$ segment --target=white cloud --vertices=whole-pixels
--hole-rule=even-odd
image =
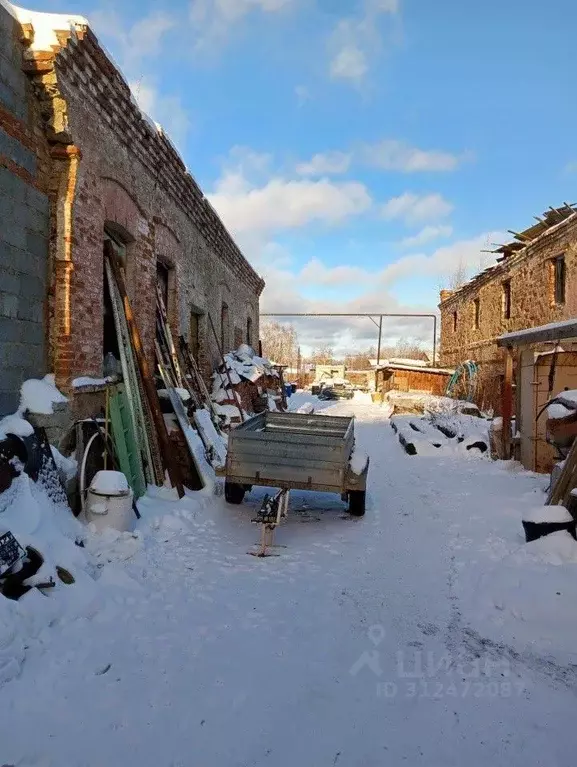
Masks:
[[[407,192],[399,196],[391,199],[382,206],[382,216],[388,220],[399,219],[408,225],[412,225],[428,221],[437,221],[447,216],[453,209],[453,205],[438,193],[422,195]]]
[[[429,225],[420,230],[417,234],[405,238],[399,243],[401,247],[406,248],[417,247],[423,245],[436,239],[449,237],[452,235],[453,231],[452,227],[448,225],[433,226]]]
[[[299,175],[310,176],[318,176],[344,173],[349,169],[351,161],[351,155],[340,151],[331,151],[333,152],[319,153],[315,154],[308,162],[304,162],[297,165],[296,171]]]
[[[191,0],[189,16],[195,33],[197,47],[206,48],[222,43],[243,18],[253,11],[259,11],[263,13],[272,13],[279,12],[294,4],[295,0]]]
[[[363,0],[361,13],[357,16],[352,16],[340,19],[329,37],[329,48],[330,56],[329,71],[331,78],[345,80],[357,86],[361,85],[369,70],[372,60],[376,57],[382,46],[382,40],[379,24],[381,18],[385,16],[395,17],[398,13],[400,6],[399,0]]]
[[[271,232],[302,227],[314,221],[335,225],[368,210],[372,202],[366,187],[359,182],[333,183],[327,180],[288,180],[280,177],[271,179],[262,187],[251,187],[242,176],[233,173],[224,176],[218,184],[215,191],[209,198],[227,226],[236,234],[250,232]]]
[[[367,164],[375,166],[384,170],[399,171],[407,173],[429,171],[450,171],[455,169],[463,158],[449,152],[438,150],[425,150],[411,146],[405,142],[391,139],[387,139],[372,145],[365,145],[361,151],[362,157]]]
[[[318,259],[312,259],[303,268],[298,276],[298,281],[308,285],[312,284],[330,287],[355,284],[356,286],[364,284],[370,281],[372,274],[366,270],[359,267],[348,265],[340,265],[332,267],[328,267]]]
[[[361,182],[351,181],[338,183],[325,179],[291,179],[274,172],[270,155],[258,153],[243,147],[234,147],[212,194],[208,196],[227,226],[234,234],[253,238],[268,233],[302,227],[315,221],[331,225],[335,225],[366,211],[372,206],[372,200],[366,187]]]
[[[431,255],[421,254],[408,255],[385,267],[381,275],[381,283],[390,285],[401,279],[409,278],[417,274],[421,277],[435,277],[442,283],[446,283],[460,265],[467,274],[472,274],[484,267],[483,250],[487,249],[490,242],[503,241],[505,234],[497,232],[487,232],[470,239],[457,241],[451,244],[437,248]]]
[[[368,71],[368,62],[366,53],[358,46],[352,43],[343,46],[335,55],[331,61],[330,66],[330,74],[333,79],[343,79],[358,82],[362,80]]]

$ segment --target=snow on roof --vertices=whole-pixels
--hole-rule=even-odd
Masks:
[[[32,24],[34,31],[34,37],[29,49],[36,51],[49,51],[60,44],[55,32],[68,29],[74,32],[78,29],[89,26],[88,20],[83,16],[32,11],[13,5],[5,0],[0,0],[4,8],[21,24]]]
[[[568,320],[545,324],[541,326],[533,327],[511,332],[500,336],[497,340],[498,346],[519,345],[558,340],[577,337],[577,319],[573,318]]]
[[[386,360],[377,366],[377,370],[389,369],[404,370],[426,373],[443,374],[452,375],[455,371],[454,369],[438,368],[434,368],[420,365],[396,363],[391,360]]]

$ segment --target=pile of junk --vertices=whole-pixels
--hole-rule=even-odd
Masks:
[[[539,418],[546,410],[547,417],[546,424],[546,441],[553,446],[557,452],[560,460],[565,460],[577,435],[577,390],[565,389],[547,402],[538,415]]]
[[[16,496],[21,479],[38,485],[63,514],[71,519],[77,531],[86,522],[98,530],[109,527],[122,532],[132,530],[139,515],[138,502],[152,486],[166,487],[175,498],[182,498],[186,490],[212,490],[216,470],[223,468],[226,460],[229,427],[264,409],[286,409],[286,400],[282,380],[282,370],[245,345],[225,355],[209,313],[207,317],[221,360],[214,374],[212,385],[206,383],[198,363],[185,338],[173,336],[167,314],[167,294],[159,282],[156,297],[155,368],[151,369],[127,292],[122,261],[111,242],[105,242],[105,300],[115,350],[105,353],[105,379],[79,378],[71,383],[76,391],[95,387],[102,393],[102,411],[96,416],[69,423],[65,434],[52,435],[49,427],[38,426],[33,413],[55,414],[51,406],[66,408],[66,398],[56,388],[53,376],[24,383],[19,411],[0,420],[0,511]],[[23,546],[14,534],[19,528],[1,524],[11,516],[0,513],[0,589],[16,596],[24,592],[31,577],[41,571],[42,553]],[[38,409],[24,390],[29,383],[43,393],[49,408]],[[63,567],[57,574],[64,582],[69,577]]]

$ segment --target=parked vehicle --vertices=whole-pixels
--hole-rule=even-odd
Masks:
[[[354,447],[354,417],[268,412],[256,415],[230,432],[225,471],[225,497],[228,502],[240,505],[246,492],[254,485],[339,493],[349,504],[349,513],[355,516],[364,516],[366,484],[369,462],[367,457],[364,467],[355,467],[360,474],[352,470],[350,462]]]

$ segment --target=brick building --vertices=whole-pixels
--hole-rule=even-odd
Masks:
[[[577,207],[565,205],[557,209],[551,209],[538,218],[539,223],[524,231],[515,235],[515,240],[498,248],[495,252],[498,256],[497,262],[455,291],[442,290],[440,307],[441,316],[441,364],[453,367],[467,360],[475,360],[479,367],[477,398],[479,406],[499,410],[505,351],[497,346],[496,339],[505,333],[577,317]]]
[[[68,392],[77,376],[101,377],[104,355],[114,347],[103,273],[103,246],[108,238],[125,261],[128,290],[147,353],[153,358],[154,348],[156,283],[165,291],[173,332],[186,335],[207,373],[219,354],[208,323],[209,312],[225,350],[246,341],[255,343],[258,339],[259,297],[265,284],[246,260],[163,131],[140,112],[123,77],[106,54],[84,19],[12,10],[17,20],[0,7],[5,26],[11,26],[11,59],[23,98],[22,113],[28,110],[27,131],[39,146],[27,145],[46,161],[46,168],[37,161],[39,179],[28,179],[29,186],[45,191],[41,210],[49,217],[47,259],[46,334],[45,363],[21,372],[20,378],[48,370],[55,372],[57,384]],[[39,245],[34,238],[35,255],[39,259]],[[0,146],[0,164],[6,165]]]

